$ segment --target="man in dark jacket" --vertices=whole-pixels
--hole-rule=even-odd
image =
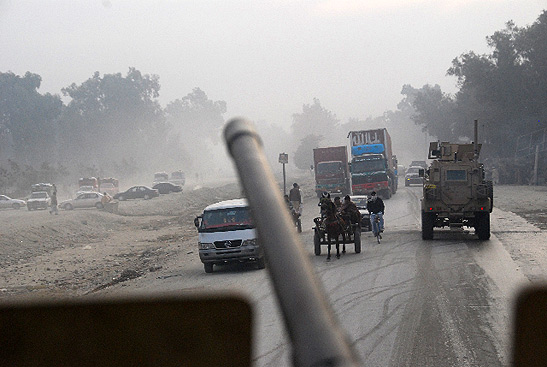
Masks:
[[[58,204],[57,197],[57,193],[58,192],[54,191],[53,192],[50,199],[50,210],[49,212],[50,214],[55,213],[55,215],[58,215],[58,210],[57,206]]]
[[[289,199],[293,206],[296,212],[300,213],[300,206],[302,202],[301,194],[298,183],[294,183],[292,188],[289,193]]]
[[[370,213],[370,220],[373,229],[374,227],[373,222],[377,216],[380,218],[380,232],[383,232],[384,228],[384,222],[383,215],[385,211],[385,206],[383,200],[376,195],[376,192],[372,191],[367,202],[367,209]]]
[[[349,195],[344,196],[344,201],[341,206],[340,210],[344,217],[349,218],[349,219],[351,223],[360,223],[361,217],[359,210],[356,205],[351,199]]]

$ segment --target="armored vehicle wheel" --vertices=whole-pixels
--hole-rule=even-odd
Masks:
[[[14,203],[13,205],[12,203],[12,208],[16,210],[18,210],[20,208],[20,204],[16,203]]]
[[[64,210],[73,210],[73,206],[70,204],[65,204],[63,207]]]
[[[435,214],[430,212],[426,212],[422,211],[422,239],[425,240],[429,240],[433,239],[434,217]]]
[[[361,251],[361,229],[358,227],[357,227],[354,232],[354,245],[355,253],[360,253]]]
[[[491,206],[489,212],[491,213],[493,209],[494,204],[493,191],[493,182],[491,181],[487,181],[486,183],[487,187],[488,197],[490,198]]]
[[[475,213],[475,232],[480,240],[488,240],[490,237],[490,214],[486,212],[479,212]]]
[[[212,273],[213,271],[213,264],[211,263],[204,263],[204,269],[206,273]]]
[[[387,188],[389,189],[384,190],[382,193],[383,198],[387,200],[390,199],[392,194],[391,193],[391,189]]]
[[[98,209],[103,209],[103,204],[101,203],[96,203],[95,207]]]
[[[314,252],[316,256],[320,256],[321,254],[321,250],[320,237],[316,230],[314,237]]]

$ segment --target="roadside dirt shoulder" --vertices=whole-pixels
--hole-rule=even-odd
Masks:
[[[187,241],[197,236],[193,220],[206,205],[217,201],[241,196],[241,190],[236,183],[217,188],[203,188],[178,194],[165,195],[149,200],[133,200],[119,203],[119,215],[95,209],[60,211],[58,215],[52,215],[45,211],[1,211],[0,216],[4,224],[0,232],[0,301],[29,297],[72,297],[93,293],[105,287],[160,270],[165,262],[181,253],[195,251],[195,241]]]

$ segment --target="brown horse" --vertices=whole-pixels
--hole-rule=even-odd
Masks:
[[[342,238],[343,248],[342,253],[346,253],[345,244],[346,239],[345,235],[346,222],[337,214],[336,210],[328,210],[324,211],[325,217],[323,220],[323,227],[327,235],[328,246],[328,250],[327,261],[329,261],[331,257],[331,243],[334,238],[336,246],[336,256],[339,260],[340,256],[340,243],[339,238],[341,234]]]

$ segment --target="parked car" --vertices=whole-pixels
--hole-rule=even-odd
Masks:
[[[366,210],[367,204],[368,196],[364,195],[356,195],[354,196],[350,196],[352,201],[354,202],[358,209],[361,215],[361,230],[364,231],[371,231],[370,215],[367,209]]]
[[[99,209],[103,209],[103,205],[101,201],[103,196],[102,194],[95,192],[86,192],[77,196],[76,198],[64,201],[59,204],[59,207],[66,210],[71,210],[75,208],[90,208],[95,207]]]
[[[169,182],[162,182],[155,184],[152,188],[158,190],[160,194],[168,194],[172,192],[182,192],[182,186],[173,184]]]
[[[51,195],[56,189],[55,190],[55,185],[50,183],[39,183],[31,185],[31,192],[40,192],[44,191],[48,193],[48,195]]]
[[[129,199],[134,199],[138,198],[149,199],[159,196],[159,191],[155,189],[150,188],[146,186],[134,186],[123,192],[117,193],[113,198],[122,201]]]
[[[46,209],[49,207],[51,199],[47,192],[43,191],[34,191],[36,192],[32,192],[28,200],[27,201],[27,209],[30,211],[34,209]]]
[[[427,169],[427,162],[425,161],[412,161],[409,167],[418,167],[422,168]]]
[[[424,168],[417,166],[410,166],[406,172],[405,177],[405,186],[409,186],[412,184],[418,184],[422,185],[423,183],[423,178],[419,176],[419,170]]]
[[[14,199],[4,195],[0,195],[0,208],[9,208],[18,209],[21,207],[25,206],[26,204],[24,200]]]
[[[92,186],[87,186],[83,185],[85,186],[80,186],[77,192],[76,193],[77,196],[83,193],[90,192],[96,192],[95,188]]]
[[[179,171],[172,172],[169,181],[170,182],[176,185],[184,186],[185,182],[185,174],[184,172],[179,170]]]

